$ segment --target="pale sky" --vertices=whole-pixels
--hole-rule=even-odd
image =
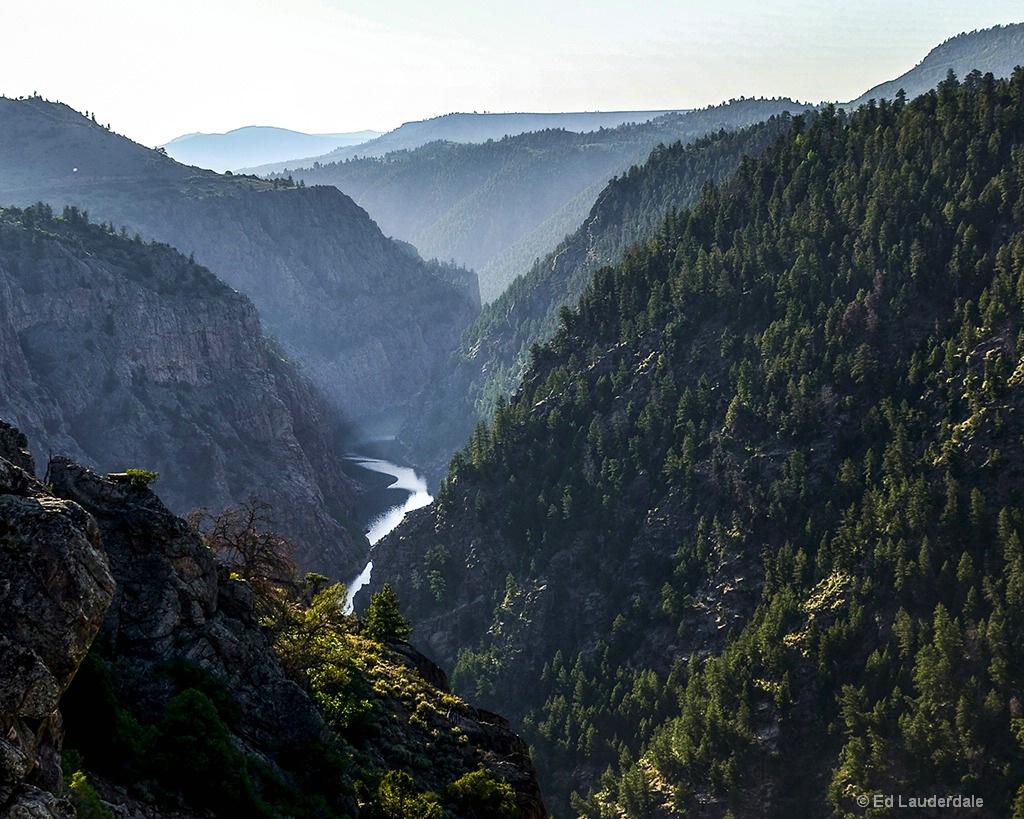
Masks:
[[[221,132],[248,125],[274,125],[313,133],[392,129],[403,122],[458,111],[561,111],[693,108],[743,96],[790,96],[802,101],[847,100],[911,68],[936,44],[962,31],[1024,21],[1022,0],[720,0],[518,0],[496,4],[487,0],[30,0],[0,0],[0,94],[13,97],[35,93],[96,114],[98,121],[150,147],[191,131]]]

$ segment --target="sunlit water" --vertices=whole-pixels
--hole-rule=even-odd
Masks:
[[[427,490],[426,480],[411,468],[398,465],[386,460],[355,455],[346,457],[350,462],[366,470],[392,476],[395,480],[385,488],[389,490],[400,490],[407,493],[404,502],[392,506],[371,521],[366,532],[370,545],[374,545],[399,525],[406,513],[429,505],[434,500]],[[371,560],[357,578],[349,583],[345,609],[346,614],[351,613],[353,609],[353,601],[357,592],[370,581],[373,564]]]

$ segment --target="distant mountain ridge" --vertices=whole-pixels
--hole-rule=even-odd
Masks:
[[[243,169],[258,174],[281,173],[289,168],[312,166],[315,162],[326,163],[336,162],[355,157],[380,157],[390,152],[401,150],[411,150],[438,140],[459,143],[479,143],[541,130],[558,129],[579,133],[594,131],[604,128],[615,128],[627,123],[642,123],[670,113],[682,113],[689,109],[667,109],[646,111],[538,113],[452,113],[419,121],[407,122],[392,131],[357,146],[342,147],[318,156],[295,157],[289,162],[280,162]]]
[[[591,206],[610,178],[643,161],[655,146],[680,140],[688,142],[723,128],[734,130],[784,112],[800,112],[807,106],[790,99],[741,99],[699,110],[662,115],[652,120],[582,133],[552,128],[480,143],[433,142],[410,151],[392,152],[383,157],[322,164],[289,171],[289,175],[308,184],[332,184],[353,197],[388,234],[413,243],[425,256],[452,259],[477,271],[483,301],[492,301],[539,256],[544,255],[585,219]]]
[[[266,326],[355,426],[385,427],[408,410],[407,401],[422,387],[435,361],[442,359],[480,308],[476,280],[472,273],[429,264],[383,235],[362,209],[336,188],[296,188],[242,176],[220,175],[179,164],[168,157],[113,134],[68,107],[36,98],[25,100],[0,99],[0,203],[26,206],[42,200],[58,208],[71,204],[89,210],[91,217],[170,244],[198,261],[254,301]]]
[[[485,306],[479,318],[466,330],[457,350],[453,352],[442,376],[432,382],[419,402],[421,409],[402,436],[410,442],[418,462],[434,482],[443,478],[452,454],[463,445],[480,419],[490,419],[499,400],[512,394],[529,366],[531,347],[548,342],[560,325],[561,310],[574,307],[598,268],[619,262],[628,249],[642,244],[671,212],[693,204],[707,182],[723,183],[745,159],[758,156],[791,127],[791,117],[785,113],[739,131],[721,131],[684,146],[681,142],[656,148],[645,163],[612,180],[599,195],[583,224],[515,281],[499,298]]]
[[[961,79],[974,70],[984,73],[990,72],[996,77],[1008,77],[1016,66],[1024,65],[1024,22],[959,34],[947,40],[933,49],[912,69],[892,80],[879,84],[842,107],[856,108],[872,99],[893,99],[901,88],[909,98],[913,98],[934,88],[945,78],[950,69]]]
[[[229,170],[236,171],[244,167],[284,161],[297,157],[325,153],[341,147],[360,144],[381,136],[383,132],[371,130],[344,133],[312,134],[270,126],[247,126],[224,133],[196,133],[179,136],[161,146],[169,156],[182,163],[221,172]]]

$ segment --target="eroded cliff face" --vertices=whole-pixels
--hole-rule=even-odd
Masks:
[[[299,541],[301,565],[341,578],[356,574],[365,561],[366,543],[350,520],[355,488],[342,472],[327,403],[262,334],[259,317],[251,302],[217,280],[210,272],[169,248],[124,239],[74,216],[54,219],[41,209],[0,213],[0,410],[31,435],[38,458],[49,452],[64,454],[108,472],[140,467],[160,472],[159,488],[171,508],[182,514],[202,505],[217,511],[255,494],[270,502],[278,529]]]
[[[405,644],[374,645],[354,635],[357,651],[348,670],[371,703],[365,719],[348,725],[327,724],[305,681],[287,672],[258,617],[252,588],[220,566],[201,535],[173,513],[144,485],[116,475],[104,476],[61,456],[50,459],[47,487],[31,477],[34,466],[23,434],[0,421],[0,817],[71,818],[76,813],[65,797],[62,755],[66,740],[105,804],[120,816],[186,819],[197,816],[269,816],[288,814],[335,817],[374,814],[363,802],[374,798],[359,781],[377,782],[388,770],[413,770],[420,788],[436,788],[482,767],[511,786],[522,819],[547,817],[528,748],[501,717],[472,707],[450,695],[445,675],[426,658]],[[141,782],[125,773],[125,763],[153,776],[153,762],[123,756],[136,744],[161,762],[206,778],[201,785],[184,777]]]
[[[58,702],[85,656],[113,599],[114,585],[95,521],[75,502],[55,498],[33,477],[34,465],[23,434],[0,421],[0,623],[4,624],[0,633],[0,815],[14,817],[61,817],[73,815],[69,804],[58,799],[62,784],[60,757],[63,732]]]
[[[233,740],[286,777],[279,760],[299,746],[315,746],[327,737],[327,728],[317,708],[299,685],[287,678],[256,618],[247,584],[219,574],[213,555],[198,533],[173,514],[146,487],[107,478],[59,456],[50,463],[48,488],[31,477],[32,463],[23,434],[0,421],[0,531],[4,532],[0,560],[4,579],[0,591],[0,817],[71,817],[75,812],[65,800],[61,761],[65,730],[59,702],[98,635],[124,676],[144,686],[162,663],[184,659],[224,682],[240,707]],[[102,712],[104,702],[94,699],[78,706],[77,721],[82,722],[81,712]],[[125,808],[136,801],[115,789],[113,801]],[[145,816],[180,815],[174,811],[148,807]]]
[[[267,327],[355,426],[394,433],[399,419],[414,410],[407,402],[424,386],[480,308],[475,275],[448,275],[384,236],[361,208],[334,187],[287,189],[249,177],[221,175],[186,166],[111,133],[66,107],[37,100],[0,100],[0,140],[8,149],[0,162],[0,202],[27,205],[38,201],[87,208],[94,221],[103,220],[171,245],[194,258],[254,301]]]
[[[169,207],[139,202],[139,207],[116,218],[195,256],[225,281],[252,298],[270,330],[344,412],[353,425],[370,430],[394,431],[396,421],[416,411],[411,402],[480,309],[475,276],[460,283],[425,263],[415,253],[385,237],[363,209],[335,188],[324,187],[296,189],[239,191],[228,197],[176,197]]]
[[[197,531],[167,509],[151,490],[104,476],[59,455],[50,461],[49,478],[56,496],[72,499],[95,519],[116,585],[113,603],[99,633],[113,657],[124,659],[126,666],[141,671],[154,664],[184,657],[224,681],[242,708],[238,731],[256,751],[274,753],[326,738],[326,725],[311,700],[295,682],[287,678],[257,620],[248,585],[219,571],[214,555]]]

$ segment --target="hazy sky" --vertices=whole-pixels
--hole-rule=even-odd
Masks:
[[[155,145],[192,131],[219,132],[250,124],[275,125],[311,132],[390,129],[405,121],[457,111],[543,111],[649,109],[699,107],[740,96],[791,96],[804,101],[847,100],[909,69],[939,42],[962,31],[1024,21],[1021,0],[726,0],[702,2],[683,0],[343,0],[0,0],[0,94],[15,96],[37,93],[95,113],[99,121],[144,144]]]

